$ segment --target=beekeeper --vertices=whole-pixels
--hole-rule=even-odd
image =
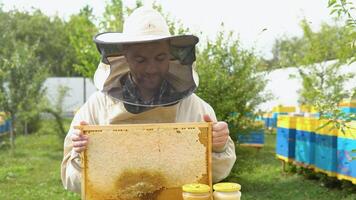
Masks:
[[[230,172],[236,159],[234,143],[229,136],[229,131],[227,123],[222,121],[217,122],[216,116],[212,107],[194,93],[198,85],[198,77],[193,67],[195,59],[195,47],[199,40],[195,35],[180,35],[172,36],[164,19],[157,11],[146,7],[142,7],[135,10],[125,21],[122,33],[112,32],[97,34],[94,39],[102,58],[94,76],[94,83],[98,89],[79,110],[74,117],[69,131],[64,142],[64,155],[61,167],[61,177],[64,187],[69,190],[80,193],[81,189],[81,164],[79,155],[86,147],[89,141],[80,131],[72,128],[76,125],[97,125],[143,123],[188,122],[213,121],[213,139],[212,167],[213,182],[217,182],[225,178]]]

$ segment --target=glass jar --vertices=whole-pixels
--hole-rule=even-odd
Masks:
[[[210,186],[209,186],[205,184],[186,184],[185,186],[184,184],[182,188],[183,192],[183,199],[186,200],[211,200]]]
[[[213,188],[214,190],[213,194],[214,200],[240,200],[241,196],[240,190],[242,186],[236,183],[216,183],[218,184],[214,184]]]

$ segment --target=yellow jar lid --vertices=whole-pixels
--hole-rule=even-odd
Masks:
[[[209,186],[205,184],[187,184],[182,186],[182,190],[185,192],[194,193],[205,193],[210,192],[210,186]]]
[[[236,183],[224,182],[225,183],[220,183],[214,184],[213,188],[215,191],[224,192],[235,192],[240,190],[241,189],[241,185],[240,185]]]

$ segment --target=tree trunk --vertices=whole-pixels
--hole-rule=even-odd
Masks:
[[[61,113],[58,113],[52,109],[48,108],[44,108],[43,111],[48,113],[55,117],[56,123],[57,123],[60,130],[59,136],[60,135],[62,137],[66,135],[66,132],[63,124],[63,120],[60,114]]]
[[[28,124],[26,119],[24,126],[24,133],[27,137],[28,133]]]
[[[14,143],[15,139],[15,133],[14,129],[15,121],[15,116],[13,115],[11,115],[11,119],[9,120],[11,120],[10,127],[10,143],[11,149],[14,149],[15,147],[15,141]]]

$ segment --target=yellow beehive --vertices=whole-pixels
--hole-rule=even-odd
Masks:
[[[190,183],[203,183],[212,186],[211,161],[212,144],[211,137],[211,123],[165,123],[163,124],[141,124],[121,125],[99,126],[82,126],[80,127],[89,138],[89,142],[88,147],[82,155],[83,168],[82,175],[82,199],[89,200],[106,199],[115,200],[148,199],[166,200],[169,199],[182,200],[182,185]]]
[[[352,121],[347,123],[346,124],[345,123],[346,127],[344,130],[338,130],[338,137],[348,138],[351,139],[356,140],[356,121]]]
[[[317,121],[316,128],[315,132],[319,134],[325,135],[336,136],[338,135],[339,131],[339,129],[334,126],[334,122],[330,122],[329,120],[325,119],[321,119]]]
[[[318,119],[310,117],[297,117],[296,125],[296,129],[299,130],[305,131],[312,132],[316,131],[318,125],[317,120],[318,122]]]
[[[293,106],[284,106],[280,105],[275,107],[274,107],[272,111],[274,112],[281,113],[286,113],[295,112],[296,110],[297,109]]]
[[[296,129],[296,127],[297,117],[293,116],[278,116],[277,127],[279,128]]]
[[[318,111],[314,106],[306,105],[302,105],[301,104],[300,109],[301,112],[312,113],[317,113]]]
[[[263,113],[263,118],[272,118],[272,113],[265,113],[264,115]]]
[[[354,101],[344,101],[340,103],[339,102],[339,107],[347,107],[356,108],[356,100],[352,100]]]
[[[5,113],[4,112],[0,112],[0,124],[4,123],[5,119]]]

